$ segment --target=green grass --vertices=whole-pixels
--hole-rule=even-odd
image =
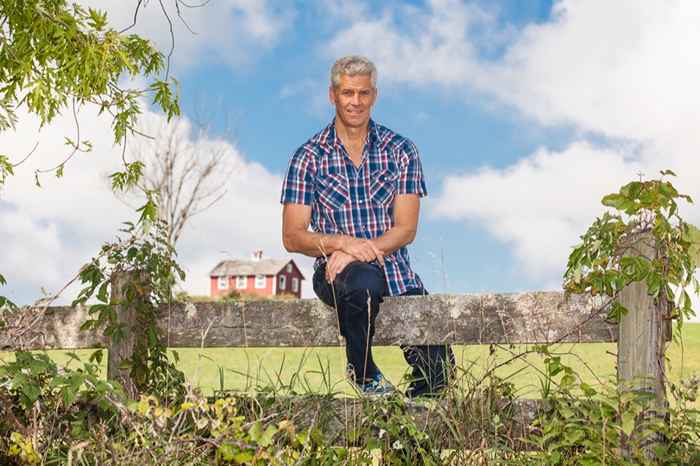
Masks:
[[[221,348],[199,349],[177,349],[180,360],[178,364],[192,384],[208,395],[221,388],[229,390],[252,390],[267,387],[292,387],[298,393],[313,392],[353,393],[344,376],[345,357],[343,348]],[[561,344],[552,350],[568,354],[563,357],[564,362],[572,366],[588,383],[594,383],[598,380],[606,381],[615,376],[615,344]],[[700,324],[685,324],[683,345],[671,344],[668,351],[670,376],[672,382],[700,372]],[[487,369],[525,350],[526,345],[518,345],[506,350],[500,349],[489,355],[489,346],[454,346],[459,371],[468,371],[471,377],[481,377]],[[514,383],[520,397],[538,398],[539,382],[538,376],[543,367],[541,357],[533,354],[498,369],[496,375]],[[375,361],[391,381],[400,386],[402,378],[408,368],[403,359],[400,349],[396,347],[377,347],[375,351]],[[49,351],[50,356],[62,365],[69,359],[64,351]],[[86,358],[90,351],[85,350],[77,352],[82,358]],[[12,356],[5,353],[4,358]]]

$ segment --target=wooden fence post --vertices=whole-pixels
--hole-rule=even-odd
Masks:
[[[123,363],[131,359],[138,342],[143,341],[145,336],[137,315],[138,300],[142,298],[135,293],[141,288],[134,285],[136,280],[140,280],[139,274],[135,272],[119,272],[112,275],[111,294],[111,303],[114,304],[118,323],[124,326],[124,331],[120,338],[110,338],[108,344],[108,362],[107,375],[109,380],[116,380],[122,384],[130,398],[134,399],[138,398],[139,390],[130,375],[130,368],[122,368]]]
[[[640,281],[629,285],[619,294],[618,301],[630,311],[621,318],[619,325],[618,354],[618,387],[623,392],[646,393],[653,396],[649,408],[636,419],[632,440],[639,442],[648,458],[653,458],[653,446],[662,439],[658,436],[641,438],[639,428],[641,422],[655,417],[664,419],[668,406],[665,387],[665,371],[664,356],[666,342],[670,336],[670,322],[665,319],[667,302],[662,291],[657,303],[648,293],[646,282]],[[655,239],[651,233],[645,233],[635,238],[628,250],[628,256],[643,256],[651,260],[657,258]]]

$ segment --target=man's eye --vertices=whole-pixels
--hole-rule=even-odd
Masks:
[[[361,96],[366,97],[370,95],[370,91],[366,90],[367,91],[361,91],[360,94]]]
[[[342,95],[347,96],[348,96],[348,97],[353,95],[353,92],[351,91],[344,91],[343,90]]]

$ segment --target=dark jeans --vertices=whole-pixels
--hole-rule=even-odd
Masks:
[[[372,339],[375,332],[375,321],[380,309],[382,298],[387,295],[386,283],[383,271],[377,265],[360,262],[352,262],[337,276],[332,286],[325,280],[325,265],[318,267],[313,276],[313,287],[316,294],[324,303],[337,309],[341,335],[346,339],[346,353],[349,366],[354,372],[356,382],[361,383],[380,372],[372,357]],[[407,391],[408,396],[436,393],[447,385],[455,363],[454,354],[448,345],[406,345],[401,347],[406,361],[412,368],[412,381]],[[428,294],[424,289],[409,289],[402,296]]]

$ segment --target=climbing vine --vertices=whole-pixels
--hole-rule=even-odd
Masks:
[[[127,362],[131,379],[139,392],[153,394],[163,399],[178,399],[184,394],[184,374],[176,368],[177,356],[174,362],[168,358],[165,338],[158,334],[157,322],[161,305],[171,303],[173,298],[173,287],[177,280],[184,280],[185,274],[177,262],[174,248],[167,240],[167,225],[156,217],[156,205],[149,202],[141,208],[142,217],[138,223],[127,223],[121,231],[125,237],[103,245],[99,254],[81,269],[79,279],[83,286],[73,304],[86,304],[92,297],[98,302],[89,306],[90,318],[82,325],[81,330],[101,330],[105,336],[117,342],[127,337],[129,333],[135,334],[135,347],[132,356]],[[118,314],[128,308],[135,312],[135,325],[130,329],[119,319]],[[115,290],[116,280],[120,281],[120,290]]]
[[[659,179],[629,182],[616,193],[606,195],[602,200],[603,205],[612,208],[614,212],[606,212],[594,221],[570,255],[564,277],[564,287],[567,293],[577,294],[588,293],[594,296],[608,296],[608,316],[616,321],[629,310],[614,299],[623,288],[632,282],[641,281],[646,283],[649,293],[656,300],[668,300],[665,318],[677,320],[679,332],[683,322],[695,314],[688,291],[698,293],[700,289],[697,279],[693,275],[696,267],[692,255],[691,227],[679,214],[679,201],[693,202],[690,196],[680,193],[666,177],[675,175],[671,170],[663,170]],[[631,254],[637,242],[646,233],[659,253],[653,258]]]

